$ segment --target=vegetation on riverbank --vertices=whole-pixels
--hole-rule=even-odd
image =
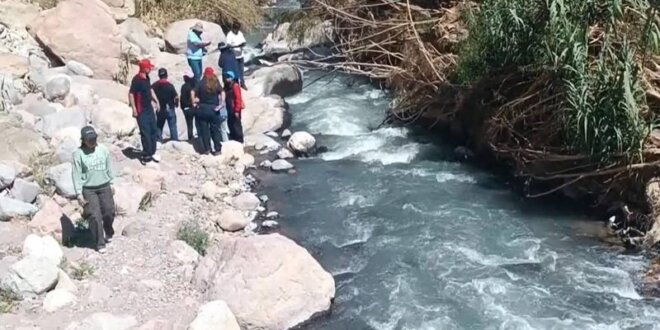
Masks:
[[[185,1],[176,0],[136,0],[136,6],[137,16],[146,21],[155,23],[159,25],[164,26],[172,22],[186,18],[195,18],[225,24],[237,21],[241,23],[247,28],[255,27],[262,19],[263,15],[259,0],[244,0],[240,1],[234,0]]]

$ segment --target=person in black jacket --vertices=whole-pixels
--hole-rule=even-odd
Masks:
[[[168,71],[164,68],[160,68],[158,71],[159,80],[152,85],[152,88],[160,104],[160,110],[157,114],[157,124],[159,132],[159,140],[163,142],[163,129],[166,121],[168,125],[170,136],[170,140],[174,141],[178,141],[178,137],[176,115],[176,106],[179,104],[178,95],[175,88],[168,80]]]
[[[229,46],[229,45],[223,42],[218,43],[218,47],[220,54],[218,62],[218,66],[221,68],[223,73],[228,72],[232,72],[237,73],[239,66],[237,59],[233,50]]]
[[[190,71],[184,72],[184,83],[181,87],[180,94],[180,106],[184,114],[186,122],[187,130],[187,137],[189,142],[193,141],[194,137],[193,128],[194,118],[194,114],[193,103],[191,97],[191,92],[194,90],[196,82],[194,78],[194,74]]]

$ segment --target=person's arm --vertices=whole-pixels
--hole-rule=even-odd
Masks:
[[[175,85],[170,85],[171,87],[171,91],[174,96],[174,107],[176,107],[179,102],[179,96],[174,86]]]
[[[111,155],[110,154],[109,150],[103,145],[102,144],[103,151],[104,149],[104,154],[106,161],[106,173],[109,179],[110,179],[109,183],[112,183],[114,179],[114,175],[112,171]]]
[[[221,89],[220,96],[221,100],[221,104],[225,104],[226,99],[226,95],[223,89]]]
[[[196,96],[196,91],[193,87],[193,89],[191,89],[190,96],[191,99],[190,99],[193,106],[193,107],[197,107],[199,101]]]
[[[150,91],[152,99],[152,103],[155,104],[155,111],[158,112],[160,111],[160,105],[157,97],[153,88],[150,88]]]
[[[85,204],[84,199],[82,193],[83,186],[82,159],[77,151],[73,153],[73,163],[72,176],[74,191],[79,202],[83,205]]]
[[[132,114],[134,118],[137,118],[138,115],[136,102],[135,101],[134,94],[130,92],[128,94],[128,98],[130,106],[132,110]]]

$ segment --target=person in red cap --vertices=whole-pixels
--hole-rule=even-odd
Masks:
[[[143,59],[138,63],[139,71],[133,78],[130,86],[128,98],[133,112],[133,117],[136,118],[140,132],[142,147],[142,155],[141,162],[144,164],[151,161],[159,162],[160,158],[156,154],[156,150],[159,134],[156,122],[156,116],[154,111],[158,111],[160,108],[157,97],[151,87],[149,74],[154,67],[148,59]]]
[[[208,66],[204,71],[203,77],[201,81],[196,87],[191,94],[193,102],[197,108],[195,117],[196,119],[202,154],[207,154],[212,152],[211,145],[211,139],[216,150],[212,154],[217,154],[221,152],[221,129],[222,119],[219,113],[224,107],[222,107],[224,97],[222,87],[213,69]]]

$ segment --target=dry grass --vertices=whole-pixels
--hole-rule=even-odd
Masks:
[[[42,9],[44,10],[49,9],[55,7],[60,0],[31,0],[30,2],[38,6]]]
[[[136,4],[137,16],[147,22],[162,26],[178,20],[189,18],[196,18],[222,24],[238,21],[247,29],[255,27],[262,20],[262,11],[257,0],[218,0],[196,1],[168,0],[138,0]]]

